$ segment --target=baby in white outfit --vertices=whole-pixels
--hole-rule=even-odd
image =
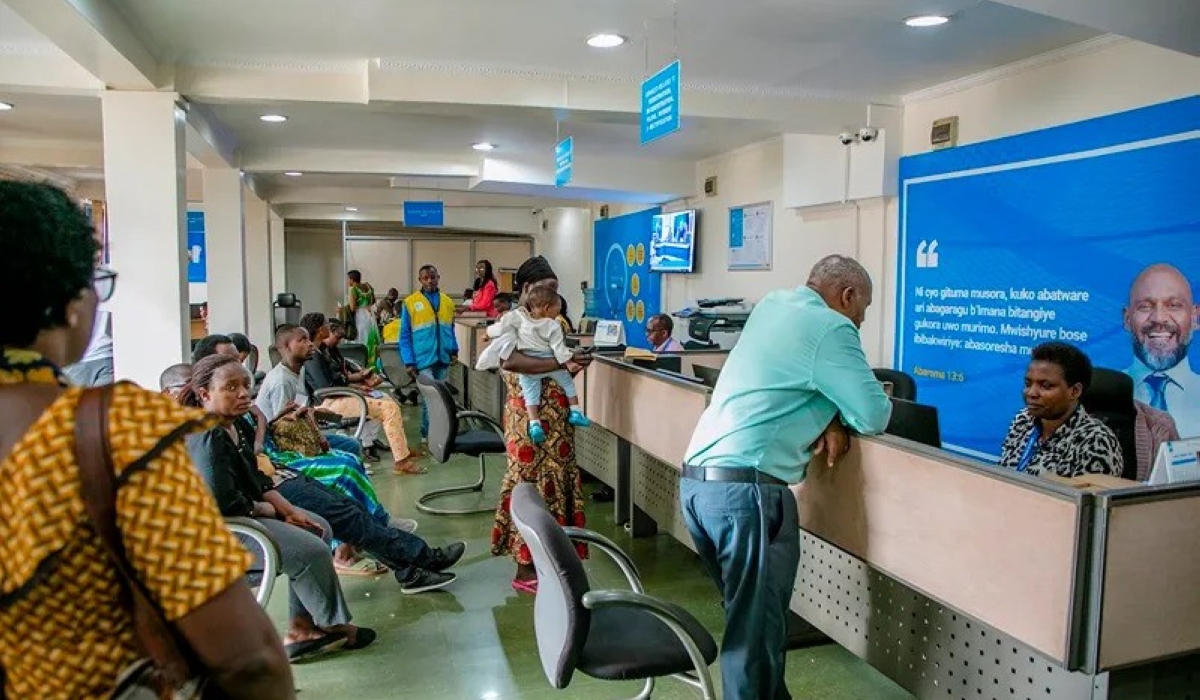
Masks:
[[[498,321],[487,328],[488,337],[495,338],[512,333],[516,340],[516,348],[524,354],[532,357],[553,358],[560,364],[566,363],[572,356],[571,350],[566,347],[563,333],[558,317],[561,312],[561,303],[556,291],[543,287],[535,287],[527,293],[527,307],[518,307],[502,316]],[[519,374],[518,378],[530,420],[529,432],[532,442],[539,444],[545,441],[546,435],[539,416],[543,379],[550,378],[559,384],[568,398],[570,406],[569,424],[586,427],[590,422],[580,409],[576,388],[572,377],[566,369],[560,368],[551,372],[536,374]]]

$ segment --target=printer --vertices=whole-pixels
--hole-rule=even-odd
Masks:
[[[685,344],[686,349],[731,349],[736,342],[750,314],[753,305],[746,303],[744,298],[725,298],[700,299],[682,310],[674,312],[673,316],[687,320],[689,339]]]

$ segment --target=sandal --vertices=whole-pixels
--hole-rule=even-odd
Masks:
[[[374,560],[365,557],[360,559],[351,565],[340,564],[335,561],[334,565],[336,572],[343,575],[360,576],[377,576],[385,574],[389,572],[388,568],[382,564]]]
[[[422,475],[428,473],[426,469],[416,464],[414,457],[410,456],[396,463],[394,469],[394,473],[398,475]]]
[[[511,584],[513,589],[519,593],[525,593],[527,594],[536,595],[538,588],[538,579],[528,579],[524,580],[518,579],[514,579]]]
[[[371,644],[377,638],[377,634],[373,629],[364,627],[356,627],[353,642],[348,641],[342,648],[346,650],[354,650],[361,649]]]
[[[347,638],[343,632],[330,632],[318,638],[287,644],[284,648],[290,662],[295,662],[314,655],[324,650],[330,645]]]

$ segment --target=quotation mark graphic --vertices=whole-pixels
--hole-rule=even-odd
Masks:
[[[939,264],[939,257],[937,252],[938,242],[936,239],[930,242],[922,240],[917,248],[917,259],[916,266],[919,268],[937,268]]]

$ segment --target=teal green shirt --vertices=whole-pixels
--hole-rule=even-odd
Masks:
[[[723,367],[711,401],[697,425],[686,454],[686,465],[716,467],[751,467],[793,484],[803,480],[811,455],[811,446],[838,414],[846,425],[863,434],[882,434],[890,418],[891,403],[865,358],[857,328],[844,316],[829,308],[818,294],[807,287],[772,292],[755,306],[739,339]]]

